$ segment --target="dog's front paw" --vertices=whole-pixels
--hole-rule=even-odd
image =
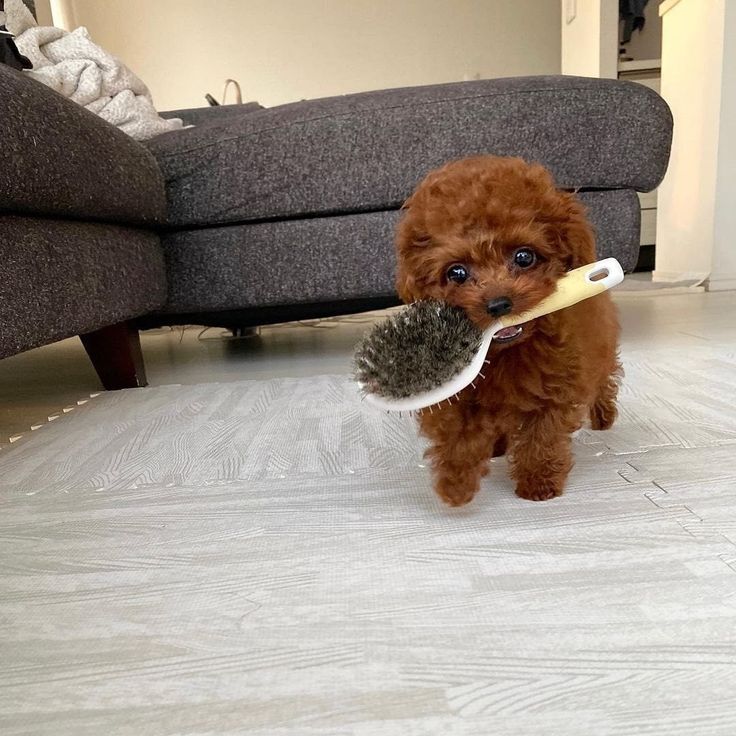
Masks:
[[[544,501],[562,495],[563,491],[563,486],[548,481],[538,480],[518,484],[515,491],[517,496],[523,499],[533,501]]]
[[[607,430],[612,427],[617,417],[617,410],[615,404],[609,402],[608,404],[599,402],[591,408],[590,413],[591,428],[594,430]]]
[[[435,491],[442,501],[449,506],[454,507],[464,506],[472,501],[478,490],[478,483],[473,483],[466,480],[441,478],[435,482]]]

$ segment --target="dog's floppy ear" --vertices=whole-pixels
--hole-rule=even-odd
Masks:
[[[413,270],[409,263],[412,259],[412,252],[416,235],[414,224],[409,213],[405,212],[396,229],[395,236],[395,246],[397,262],[396,281],[397,291],[403,302],[408,303],[418,300],[420,296]],[[404,204],[402,209],[407,209],[410,201],[411,196]]]
[[[397,268],[396,281],[396,286],[399,296],[404,303],[411,303],[420,299],[420,294],[418,290],[416,280],[405,265],[400,262]]]
[[[560,247],[566,262],[566,267],[570,270],[589,264],[596,260],[595,234],[593,229],[586,216],[584,206],[573,193],[561,193],[565,200],[565,216],[560,228]]]

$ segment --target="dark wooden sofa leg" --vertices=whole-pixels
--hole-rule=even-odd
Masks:
[[[105,389],[110,390],[143,387],[147,384],[139,334],[137,329],[127,322],[123,322],[109,326],[93,332],[79,335],[83,345]]]

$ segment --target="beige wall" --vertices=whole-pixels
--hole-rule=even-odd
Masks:
[[[561,0],[561,70],[563,74],[601,78],[617,78],[618,48],[617,44],[618,4],[615,0]]]
[[[220,99],[225,78],[232,77],[240,81],[245,98],[258,100],[269,106],[290,101],[380,88],[490,77],[560,72],[560,0],[209,0],[50,0],[59,18],[64,15],[67,23],[87,26],[94,39],[127,62],[149,85],[159,110],[202,105],[205,91]]]
[[[51,0],[35,0],[36,15],[39,25],[50,25],[53,23],[52,19]]]

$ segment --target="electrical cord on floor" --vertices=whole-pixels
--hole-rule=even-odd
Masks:
[[[221,329],[216,335],[204,337],[207,332],[216,328],[212,326],[189,325],[173,326],[160,329],[179,333],[179,345],[183,342],[185,335],[188,330],[200,329],[197,335],[197,341],[232,340],[245,340],[261,336],[264,331],[273,331],[290,328],[297,326],[312,329],[334,329],[342,325],[355,326],[374,324],[376,320],[394,312],[401,307],[394,307],[383,310],[352,315],[345,315],[323,318],[317,318],[313,320],[301,320],[254,327],[254,333],[239,335],[233,335],[229,329]]]

